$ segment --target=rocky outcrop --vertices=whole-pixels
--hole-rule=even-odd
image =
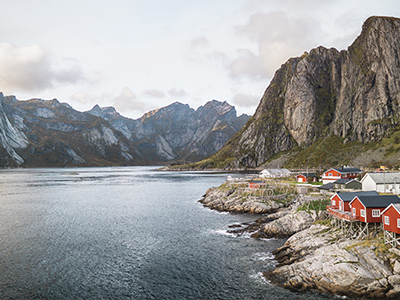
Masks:
[[[284,216],[273,221],[262,225],[260,229],[266,236],[273,237],[287,237],[305,229],[309,228],[317,219],[322,218],[320,214],[319,216],[315,211],[294,211],[291,213],[289,213]]]
[[[284,246],[274,252],[278,264],[277,268],[265,273],[266,277],[273,282],[287,288],[299,290],[308,290],[359,298],[385,298],[398,299],[400,295],[399,257],[390,253],[386,253],[379,249],[379,240],[372,240],[361,242],[357,240],[350,240],[342,238],[339,231],[323,225],[314,225],[309,228],[298,233],[289,238]]]
[[[286,207],[288,202],[286,201],[287,195],[281,195],[265,197],[246,195],[242,192],[240,188],[234,187],[230,187],[228,186],[216,188],[210,188],[199,202],[203,204],[206,207],[220,211],[240,213],[247,213],[260,214],[276,212],[280,208]]]
[[[274,77],[266,90],[254,115],[238,134],[233,137],[214,157],[198,165],[204,168],[210,168],[225,161],[225,168],[257,167],[269,160],[276,154],[284,151],[304,149],[329,136],[337,136],[341,143],[355,142],[368,143],[380,140],[387,135],[395,131],[400,122],[400,19],[385,17],[371,17],[365,21],[361,34],[347,50],[339,51],[332,48],[319,47],[303,54],[301,57],[291,58],[277,70]]]

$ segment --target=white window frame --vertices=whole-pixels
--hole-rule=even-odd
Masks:
[[[376,210],[372,210],[372,217],[380,217],[380,210],[378,209]]]
[[[334,200],[332,200],[332,206],[336,206],[336,201]]]
[[[385,225],[390,225],[390,220],[389,216],[384,216],[384,221]]]
[[[400,228],[400,219],[397,219],[397,227]]]
[[[343,202],[339,201],[339,210],[342,210],[342,203]]]
[[[356,214],[356,208],[353,208],[353,215],[355,218]]]
[[[366,211],[363,209],[361,209],[360,212],[360,216],[365,218],[366,214]]]

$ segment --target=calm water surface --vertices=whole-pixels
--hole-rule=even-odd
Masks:
[[[205,208],[197,202],[209,187],[219,185],[225,181],[226,173],[160,172],[148,167],[44,169],[0,170],[0,299],[273,299],[329,299],[324,296],[307,293],[294,293],[269,284],[261,277],[261,272],[273,267],[274,263],[271,252],[285,242],[278,239],[256,240],[245,237],[235,237],[226,233],[229,225],[255,220],[255,216],[218,213]]]

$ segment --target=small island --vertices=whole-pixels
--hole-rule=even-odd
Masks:
[[[324,172],[320,183],[314,173],[300,173],[271,177],[265,176],[236,178],[229,176],[227,182],[216,188],[210,188],[199,202],[212,209],[236,213],[249,213],[262,215],[252,224],[248,224],[243,228],[232,228],[231,233],[241,234],[249,231],[253,238],[275,237],[288,238],[284,245],[273,252],[277,263],[275,268],[264,273],[265,278],[275,284],[294,290],[312,291],[358,298],[400,299],[400,250],[395,247],[400,245],[398,233],[387,224],[396,222],[396,212],[400,221],[400,198],[392,193],[400,187],[400,173],[388,172],[363,173],[357,168],[333,168]],[[375,191],[366,191],[362,188],[371,188],[371,181],[376,182]],[[348,182],[359,183],[358,188],[349,188]],[[391,182],[389,178],[399,179],[397,182]],[[270,173],[274,170],[265,170],[263,174]],[[379,184],[384,176],[386,182]],[[357,209],[361,205],[363,209]]]

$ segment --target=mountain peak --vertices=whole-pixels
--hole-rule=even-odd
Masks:
[[[340,153],[339,148],[345,149],[345,144],[358,143],[362,145],[379,142],[390,134],[395,134],[400,122],[400,105],[398,101],[400,94],[400,19],[389,17],[378,17],[374,16],[367,19],[364,23],[361,33],[348,49],[340,52],[333,48],[318,47],[299,57],[290,59],[278,69],[266,90],[254,115],[238,134],[213,158],[209,160],[219,164],[230,160],[228,168],[247,167],[256,167],[268,162],[275,155],[284,151],[291,151],[296,154],[287,156],[287,166],[298,166],[304,164],[318,166],[322,164],[353,163],[363,152],[350,154],[344,150]],[[325,152],[312,153],[316,146],[331,141]],[[296,155],[303,150],[305,155]],[[363,166],[367,166],[370,162],[363,162]],[[400,149],[391,152],[399,154]]]

